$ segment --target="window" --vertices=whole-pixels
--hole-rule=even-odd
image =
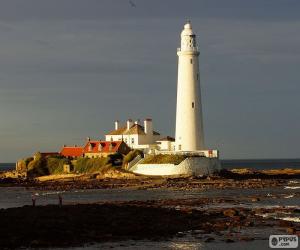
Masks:
[[[193,59],[190,59],[190,63],[193,64]]]
[[[178,145],[178,150],[181,150],[181,145]]]
[[[195,104],[194,106],[194,102],[192,102],[192,108],[194,108]]]
[[[132,138],[131,141],[132,144],[134,144],[134,138]]]

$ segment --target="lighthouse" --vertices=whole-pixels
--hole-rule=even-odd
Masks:
[[[176,115],[175,150],[178,151],[198,151],[204,149],[204,137],[203,130],[202,111],[199,68],[199,52],[196,40],[196,36],[192,29],[191,23],[187,22],[184,26],[184,28],[181,34],[181,46],[177,49],[178,61],[177,99]]]
[[[156,176],[187,175],[191,175],[200,176],[213,174],[219,172],[221,169],[218,150],[208,149],[204,149],[204,139],[202,119],[202,112],[199,67],[199,51],[197,46],[196,37],[192,29],[191,23],[189,22],[184,25],[184,29],[181,33],[181,46],[177,49],[178,61],[177,101],[176,114],[176,122],[175,141],[169,142],[167,149],[162,146],[162,139],[158,144],[160,148],[145,153],[145,159],[149,153],[153,161],[148,162],[138,157],[136,163],[127,170],[140,174]],[[185,156],[180,163],[174,161],[179,154]],[[166,159],[163,161],[160,159]]]

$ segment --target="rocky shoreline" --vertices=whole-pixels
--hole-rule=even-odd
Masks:
[[[0,176],[0,186],[14,186],[32,188],[43,190],[60,190],[89,189],[110,189],[114,188],[137,189],[171,189],[180,190],[203,189],[203,190],[212,188],[216,189],[237,188],[247,189],[250,188],[258,188],[275,187],[287,185],[288,181],[292,179],[300,179],[300,170],[270,170],[269,172],[263,171],[257,171],[246,169],[242,169],[238,170],[222,170],[220,174],[212,176],[192,177],[187,176],[181,177],[151,177],[128,174],[123,176],[119,173],[112,173],[104,175],[97,174],[77,175],[70,175],[54,176],[56,177],[49,176],[43,179],[43,177],[32,179],[6,177]]]
[[[300,234],[300,223],[278,220],[271,217],[266,217],[261,215],[282,212],[286,213],[291,212],[300,213],[299,209],[289,208],[251,209],[242,207],[201,209],[201,205],[223,202],[220,200],[213,200],[202,199],[186,200],[179,200],[118,202],[108,203],[67,205],[59,206],[52,205],[32,207],[28,206],[0,210],[0,249],[9,249],[23,247],[60,247],[81,246],[87,243],[127,240],[131,239],[136,240],[146,239],[157,240],[171,239],[173,237],[181,237],[187,233],[205,242],[210,242],[218,239],[224,242],[247,241],[257,240],[257,236],[247,234],[247,229],[262,229],[273,233],[275,228],[279,233]]]
[[[227,191],[235,189],[241,190],[241,194],[237,197],[224,196],[153,200],[143,201],[129,201],[101,202],[90,204],[72,204],[37,206],[27,206],[16,208],[0,209],[0,249],[8,249],[24,247],[41,248],[66,247],[105,242],[148,239],[153,241],[168,240],[189,235],[202,242],[221,242],[226,243],[259,240],[266,240],[269,234],[300,234],[300,209],[296,207],[272,206],[274,207],[263,206],[270,200],[292,197],[297,200],[300,196],[299,189],[299,170],[263,173],[245,169],[241,170],[222,171],[219,175],[196,177],[175,177],[165,178],[128,175],[122,178],[118,172],[117,179],[111,172],[109,176],[89,175],[71,175],[42,177],[38,179],[0,178],[0,187],[23,187],[36,190],[59,190],[63,191],[81,189],[125,189],[129,192],[133,190],[153,190],[157,189],[178,190],[196,190],[219,189]],[[244,193],[243,189],[259,189],[280,187],[280,190],[284,190],[284,185],[296,190],[291,193],[279,193],[269,194],[265,192],[248,194]],[[265,232],[265,236],[255,232]],[[289,215],[292,219],[286,219]]]

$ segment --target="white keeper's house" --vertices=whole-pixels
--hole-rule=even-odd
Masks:
[[[154,148],[157,146],[157,141],[159,141],[161,137],[160,133],[153,130],[153,126],[152,119],[144,119],[144,127],[137,121],[134,122],[130,119],[128,119],[125,126],[120,125],[120,121],[115,121],[115,129],[105,135],[105,141],[123,141],[130,147],[136,149],[144,149],[142,150]]]

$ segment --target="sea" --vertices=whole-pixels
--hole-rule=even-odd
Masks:
[[[16,165],[15,163],[0,163],[0,172],[3,171],[5,171],[14,170]]]
[[[0,209],[5,209],[13,207],[20,207],[26,205],[31,205],[31,196],[35,195],[37,205],[58,204],[58,194],[62,195],[64,204],[70,204],[105,201],[159,200],[168,199],[183,199],[207,197],[226,198],[231,199],[234,197],[256,196],[265,197],[257,202],[243,202],[235,204],[225,202],[220,204],[209,204],[203,208],[207,209],[218,207],[227,208],[225,207],[241,206],[251,208],[260,208],[283,207],[300,208],[300,180],[290,180],[287,185],[283,187],[279,187],[255,189],[237,189],[233,188],[229,189],[187,190],[152,190],[100,189],[60,191],[52,191],[31,189],[20,187],[0,187]],[[120,250],[125,249],[130,250],[147,249],[175,249],[216,250],[229,248],[233,250],[241,249],[246,250],[254,249],[258,250],[269,249],[269,243],[268,239],[270,234],[283,234],[279,229],[272,228],[268,231],[257,228],[253,228],[246,232],[249,235],[256,235],[257,240],[246,242],[237,241],[232,243],[226,243],[221,239],[217,239],[212,242],[207,242],[194,236],[192,232],[187,232],[180,236],[161,241],[147,240],[140,240],[136,241],[130,240],[91,244],[82,247],[72,248],[51,248],[57,250],[74,250],[115,249]],[[278,169],[289,168],[300,169],[300,159],[273,159],[253,160],[248,159],[244,160],[221,160],[223,168],[229,169],[236,168],[271,169]],[[14,163],[0,163],[0,171],[4,171],[16,168]],[[300,214],[288,214],[282,219],[295,221],[300,223]]]

